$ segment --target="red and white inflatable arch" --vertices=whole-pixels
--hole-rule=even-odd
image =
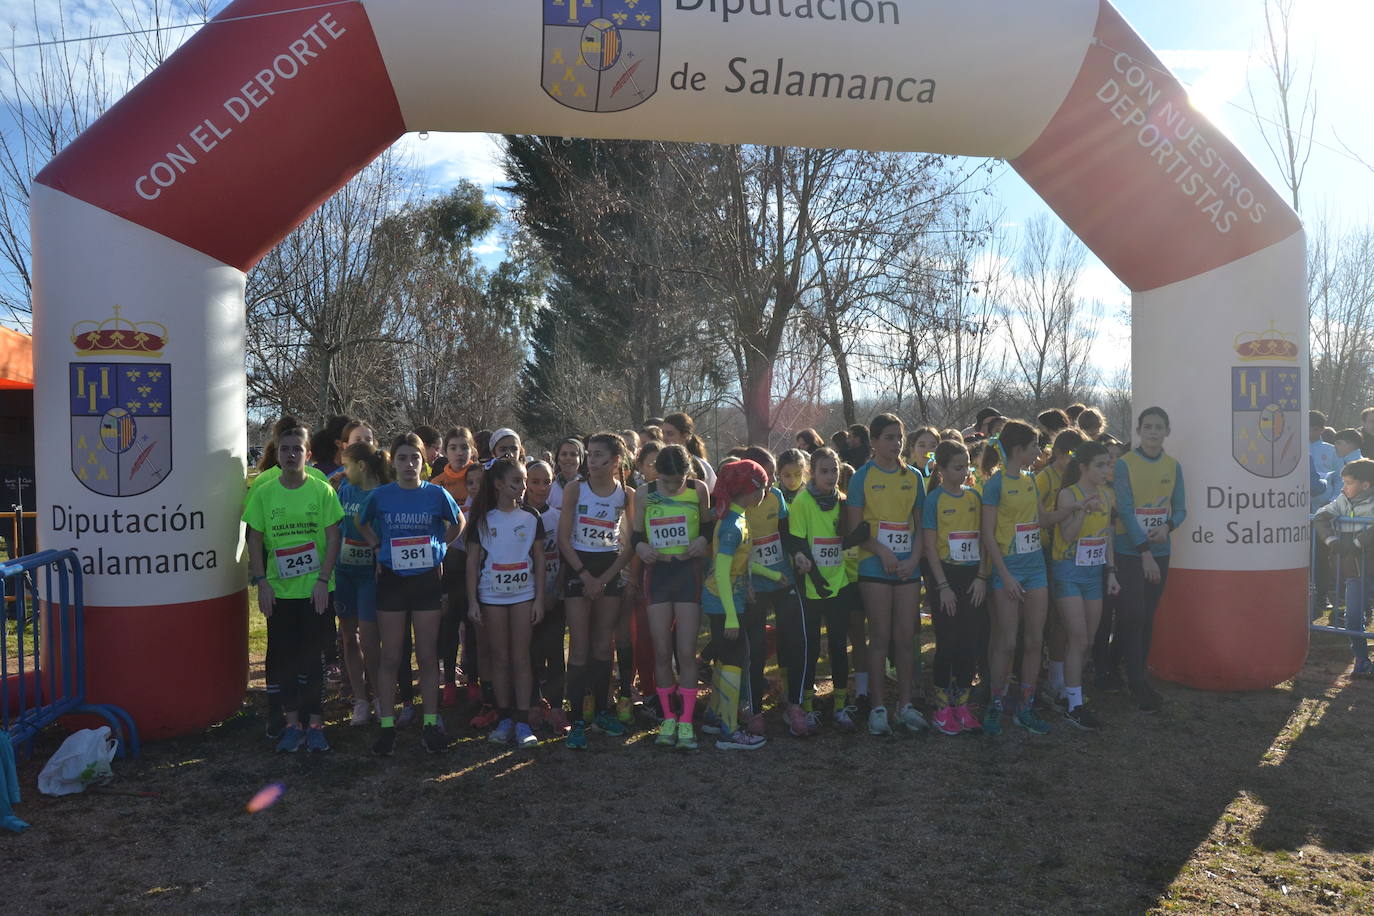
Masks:
[[[41,543],[78,548],[87,563],[91,694],[129,709],[149,736],[176,734],[214,722],[238,708],[246,669],[245,578],[239,531],[245,449],[244,270],[404,131],[475,131],[928,151],[1006,158],[1132,291],[1135,409],[1159,403],[1174,419],[1170,449],[1186,467],[1189,502],[1151,660],[1161,676],[1210,689],[1264,688],[1295,673],[1306,653],[1306,471],[1302,415],[1307,387],[1303,233],[1296,216],[1224,135],[1188,106],[1184,90],[1106,0],[528,0],[503,2],[239,0],[98,121],[39,175],[32,194]]]

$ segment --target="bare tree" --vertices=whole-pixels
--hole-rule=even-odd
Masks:
[[[1313,72],[1309,70],[1304,80],[1301,66],[1295,59],[1291,46],[1294,0],[1265,0],[1264,9],[1266,31],[1260,58],[1273,96],[1266,106],[1258,101],[1253,83],[1247,83],[1253,111],[1257,112],[1258,127],[1287,187],[1294,210],[1300,212],[1300,190],[1311,155],[1317,112],[1317,102],[1313,85]],[[1258,113],[1263,111],[1271,112],[1268,117]]]
[[[1089,356],[1097,335],[1100,310],[1083,302],[1076,293],[1086,261],[1086,248],[1065,226],[1054,227],[1049,217],[1042,214],[1030,220],[1023,236],[1018,259],[1018,268],[1005,311],[1010,337],[1010,351],[1031,403],[1038,405],[1069,395],[1092,384],[1094,373]]]
[[[1310,229],[1308,260],[1311,355],[1311,402],[1333,418],[1344,418],[1353,425],[1357,420],[1359,411],[1370,402],[1371,370],[1374,366],[1374,231],[1367,226],[1341,235],[1324,219]]]

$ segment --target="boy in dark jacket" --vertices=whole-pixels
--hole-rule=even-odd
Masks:
[[[1315,514],[1314,521],[1317,537],[1338,555],[1345,593],[1345,629],[1365,632],[1370,590],[1374,583],[1374,524],[1354,520],[1374,518],[1374,459],[1358,458],[1341,467],[1342,490],[1338,497]],[[1374,671],[1369,658],[1366,638],[1352,635],[1350,639],[1354,662],[1353,673],[1358,676],[1370,676]]]

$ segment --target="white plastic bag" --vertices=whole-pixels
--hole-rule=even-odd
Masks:
[[[70,735],[43,768],[38,777],[38,788],[41,793],[56,796],[79,793],[89,786],[107,783],[114,777],[109,763],[116,754],[117,740],[113,738],[109,725],[95,729],[83,729]]]

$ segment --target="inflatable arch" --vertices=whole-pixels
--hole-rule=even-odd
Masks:
[[[1164,405],[1174,420],[1169,447],[1186,468],[1190,507],[1157,626],[1152,665],[1163,677],[1209,689],[1263,688],[1293,675],[1306,655],[1306,330],[1304,238],[1298,218],[1230,141],[1188,105],[1185,92],[1107,0],[517,0],[492,4],[445,0],[238,0],[41,171],[32,191],[41,542],[79,549],[88,573],[90,692],[131,711],[149,736],[178,734],[219,720],[239,707],[246,668],[245,579],[238,522],[245,456],[244,271],[318,205],[406,131],[475,131],[926,151],[1006,158],[1133,292],[1134,406]]]

